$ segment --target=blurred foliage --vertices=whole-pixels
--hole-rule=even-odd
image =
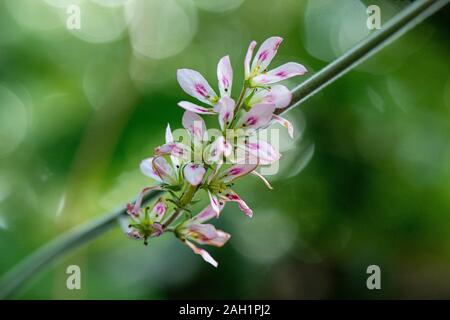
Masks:
[[[118,228],[70,255],[39,276],[21,293],[20,298],[45,299],[263,298],[387,298],[450,297],[450,95],[448,21],[448,9],[436,15],[289,114],[297,129],[296,141],[286,143],[279,174],[271,178],[275,191],[270,191],[249,176],[239,190],[256,212],[250,221],[232,205],[227,206],[219,225],[233,235],[226,247],[210,250],[220,263],[218,270],[210,267],[169,234],[150,243],[149,247],[126,239]],[[201,71],[214,85],[217,60],[229,53],[235,72],[235,93],[243,74],[243,59],[248,43],[254,39],[260,42],[274,34],[285,39],[273,64],[299,60],[314,73],[370,33],[366,26],[366,5],[379,4],[383,22],[407,5],[409,1],[255,0],[3,0],[0,7],[0,275],[38,247],[69,228],[127,202],[149,181],[139,173],[138,165],[163,139],[166,123],[179,127],[182,110],[175,103],[187,97],[176,84],[176,68],[186,67]],[[78,264],[82,271],[82,290],[68,291],[65,286],[67,265]],[[382,269],[382,291],[366,290],[366,268],[375,263]],[[66,30],[67,5],[78,3],[81,9],[81,30]],[[291,87],[305,79],[288,82]]]

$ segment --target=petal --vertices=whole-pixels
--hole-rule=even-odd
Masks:
[[[218,64],[217,69],[217,74],[220,93],[221,97],[230,96],[231,92],[233,76],[233,72],[229,57],[228,55],[222,58],[221,58]]]
[[[211,245],[218,247],[222,247],[231,237],[231,235],[221,230],[217,230],[217,236],[213,239],[212,239],[206,244]]]
[[[171,155],[177,157],[181,157],[185,156],[188,152],[187,148],[184,144],[176,142],[170,142],[165,144],[164,144],[156,148],[155,149],[155,154],[159,156],[166,155]]]
[[[229,234],[215,228],[212,224],[205,224],[207,225],[199,224],[193,224],[190,228],[187,236],[191,239],[200,244],[210,245],[218,247],[222,247],[229,239],[231,237]]]
[[[215,238],[217,236],[217,232],[213,224],[191,224],[187,227],[186,236],[195,241],[201,244],[206,244],[206,242],[210,240]]]
[[[152,157],[141,161],[140,165],[140,169],[143,174],[159,182],[162,182],[162,180],[159,176],[154,170],[152,164],[154,158]]]
[[[152,165],[153,169],[156,174],[166,183],[171,185],[175,185],[178,182],[173,168],[167,161],[164,157],[160,156],[153,158]]]
[[[273,190],[273,188],[270,184],[268,180],[262,175],[258,172],[257,171],[253,171],[250,173],[260,178],[267,187],[271,190]]]
[[[204,120],[198,115],[192,112],[188,111],[187,111],[183,114],[182,123],[183,127],[189,132],[194,143],[198,143],[204,140],[206,130],[206,126]]]
[[[274,114],[273,116],[272,114],[272,120],[273,120],[281,125],[287,129],[288,131],[289,136],[292,138],[294,137],[294,128],[292,124],[286,119]]]
[[[225,139],[223,136],[218,136],[216,140],[207,146],[204,151],[204,157],[205,161],[209,164],[215,163],[218,164],[223,162],[223,155],[228,155],[232,152],[231,146]]]
[[[255,73],[258,74],[264,71],[268,66],[276,54],[279,47],[283,39],[280,37],[270,37],[262,43],[253,60],[251,68],[251,73]]]
[[[244,176],[256,169],[257,165],[258,164],[237,164],[239,165],[234,165],[232,166],[221,174],[220,177],[224,183],[228,183],[232,182],[238,178],[242,176]]]
[[[154,236],[159,237],[163,232],[164,234],[164,229],[162,225],[158,222],[154,222],[152,225],[154,231],[153,232],[151,236]]]
[[[142,240],[143,238],[143,236],[138,232],[140,231],[135,230],[131,230],[126,233],[126,235],[129,239],[138,240]]]
[[[159,190],[162,188],[159,186],[155,186],[151,187],[147,187],[142,190],[141,191],[137,197],[134,205],[127,204],[127,211],[131,216],[135,217],[139,216],[140,211],[141,209],[143,198],[146,193],[147,192],[151,190]]]
[[[259,104],[254,106],[246,113],[240,118],[236,126],[237,128],[250,129],[257,129],[268,125],[272,117],[272,115],[275,110],[275,104]]]
[[[171,143],[174,141],[173,138],[172,132],[170,126],[170,124],[168,124],[166,128],[165,137],[166,143]],[[180,160],[177,156],[173,156],[171,155],[170,157],[173,164],[175,168],[178,168],[180,164]]]
[[[163,218],[167,211],[168,207],[166,203],[163,199],[159,199],[155,204],[152,210],[151,217],[151,219],[157,222],[160,222]]]
[[[258,75],[251,80],[251,85],[254,86],[265,85],[270,84],[284,80],[299,75],[303,75],[307,72],[306,68],[302,65],[294,62],[289,62],[269,71],[268,73]]]
[[[171,129],[170,124],[167,124],[167,125],[165,133],[165,141],[166,143],[170,143],[173,142],[173,137]]]
[[[210,199],[211,208],[213,209],[216,214],[217,218],[220,215],[221,207],[224,204],[219,201],[217,197],[208,190],[208,195]]]
[[[245,213],[247,216],[251,218],[253,216],[253,212],[251,208],[245,203],[245,201],[240,198],[233,190],[229,189],[228,189],[224,191],[224,198],[229,201],[236,202],[238,205],[241,211]]]
[[[198,72],[194,70],[186,69],[177,69],[177,79],[182,89],[188,94],[207,104],[213,105],[216,100],[218,99],[217,95],[202,75]]]
[[[228,97],[222,97],[214,108],[219,114],[219,122],[221,130],[222,130],[226,129],[232,120],[234,115],[234,112],[235,104],[234,100]]]
[[[245,79],[249,79],[248,78],[250,75],[250,65],[253,54],[254,48],[256,47],[257,43],[254,41],[252,41],[249,46],[245,57],[244,63]]]
[[[211,109],[199,106],[190,102],[184,101],[182,101],[178,103],[178,107],[179,106],[188,111],[190,111],[199,114],[215,114],[215,112]]]
[[[278,108],[283,108],[287,107],[290,103],[292,98],[292,94],[288,88],[282,85],[275,85],[269,88],[260,90],[249,99],[248,105],[251,106],[262,103],[274,104]]]
[[[202,181],[206,171],[204,167],[198,164],[196,164],[190,163],[185,166],[183,171],[184,175],[184,177],[187,181],[189,183],[194,186],[195,186],[199,185]]]
[[[195,223],[202,223],[207,221],[215,217],[217,217],[217,214],[215,210],[213,209],[211,204],[206,207],[199,213],[194,217],[193,217],[191,221]],[[223,207],[223,204],[221,207],[219,204],[219,207],[220,211]]]
[[[267,142],[263,140],[256,141],[250,141],[245,144],[245,149],[248,153],[256,158],[260,165],[266,165],[271,164],[276,161],[280,159],[281,155],[272,145]]]
[[[216,267],[218,266],[218,264],[206,250],[196,247],[194,244],[187,240],[183,240],[184,243],[191,248],[194,253],[199,255],[207,262]]]

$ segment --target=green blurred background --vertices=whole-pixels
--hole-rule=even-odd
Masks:
[[[239,192],[254,209],[255,217],[249,220],[233,205],[228,205],[218,226],[233,235],[226,247],[209,250],[221,265],[215,270],[170,235],[153,240],[148,247],[125,238],[118,227],[88,245],[69,254],[30,282],[18,297],[32,299],[264,298],[450,298],[450,98],[448,9],[437,14],[287,115],[297,128],[295,140],[282,137],[283,156],[279,174],[270,178],[275,190],[271,191],[249,176],[239,187]],[[303,63],[313,74],[368,35],[366,5],[379,4],[383,23],[407,5],[409,1],[301,0],[1,0],[0,5],[0,276],[41,245],[68,229],[125,203],[150,181],[137,170],[140,160],[151,155],[153,148],[163,141],[165,126],[179,127],[182,111],[175,103],[188,98],[176,84],[176,69],[184,67],[201,71],[215,88],[215,67],[220,57],[229,53],[235,73],[234,95],[238,92],[246,49],[251,39],[260,42],[273,34],[285,38],[272,67],[291,60]],[[82,290],[67,290],[65,268],[73,263],[82,267]],[[78,3],[81,9],[81,30],[66,30],[67,5]],[[366,268],[373,264],[380,265],[382,290],[366,289]],[[296,78],[286,84],[291,88],[305,79]]]

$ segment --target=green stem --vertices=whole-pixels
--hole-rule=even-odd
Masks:
[[[46,244],[23,260],[1,279],[0,284],[0,299],[4,299],[13,296],[24,283],[27,280],[64,254],[69,252],[94,239],[103,234],[117,224],[118,218],[127,216],[126,208],[121,208],[117,210],[99,218],[94,219],[70,230]],[[144,195],[143,204],[148,202],[158,197],[162,191],[151,191]]]
[[[301,104],[313,95],[334,81],[340,76],[351,70],[379,50],[446,5],[450,0],[417,0],[385,24],[381,29],[374,32],[366,39],[295,88],[293,90],[293,101],[289,107],[278,112],[283,113]],[[93,220],[62,235],[39,249],[17,265],[0,280],[0,299],[9,297],[19,289],[28,279],[57,258],[104,233],[111,228],[119,217],[125,214],[125,209],[120,209],[101,218]],[[245,84],[237,103],[238,109],[242,104],[246,89]],[[153,199],[159,194],[154,192],[145,196],[145,202]],[[173,217],[174,221],[179,213]]]
[[[248,87],[247,81],[245,81],[237,101],[236,102],[234,114],[233,119],[231,122],[233,123],[234,122],[241,107],[244,101],[245,95],[247,91]]]
[[[390,20],[383,25],[381,29],[375,31],[369,36],[354,47],[292,90],[293,98],[290,106],[284,109],[277,109],[275,113],[282,114],[302,104],[316,93],[323,89],[334,81],[366,60],[374,54],[439,10],[448,4],[449,0],[416,0]]]
[[[163,227],[165,229],[171,225],[178,217],[183,211],[186,206],[190,203],[195,195],[195,194],[199,187],[190,185],[186,191],[182,196],[179,202],[180,203],[180,207],[175,208],[174,211],[164,224]]]

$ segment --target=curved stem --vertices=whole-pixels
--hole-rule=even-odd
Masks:
[[[293,89],[293,97],[292,104],[288,107],[277,112],[283,113],[298,106],[319,91],[334,81],[339,77],[352,69],[382,48],[446,5],[450,0],[417,0],[389,21],[379,30],[372,33],[368,38],[315,74],[306,81]],[[3,277],[0,283],[0,300],[9,297],[14,293],[32,276],[59,257],[104,233],[114,225],[119,217],[125,214],[126,209],[121,209],[105,216],[91,221],[64,234],[45,245],[29,256]],[[152,192],[144,196],[144,201],[148,202],[158,196],[159,192]],[[241,105],[245,90],[243,90],[237,104]]]
[[[0,284],[0,299],[4,299],[10,297],[15,294],[20,287],[30,278],[58,258],[65,254],[98,237],[113,227],[117,223],[117,219],[122,216],[126,216],[126,208],[121,208],[104,216],[92,220],[70,230],[46,244],[23,260],[1,279]],[[162,193],[161,191],[151,191],[144,195],[143,203],[148,202],[154,199]]]
[[[366,60],[374,54],[430,16],[448,4],[449,0],[416,0],[390,20],[380,29],[375,31],[369,36],[347,52],[329,64],[324,68],[296,87],[292,90],[293,98],[290,106],[284,109],[277,109],[276,114],[282,114],[298,106],[331,83]]]

